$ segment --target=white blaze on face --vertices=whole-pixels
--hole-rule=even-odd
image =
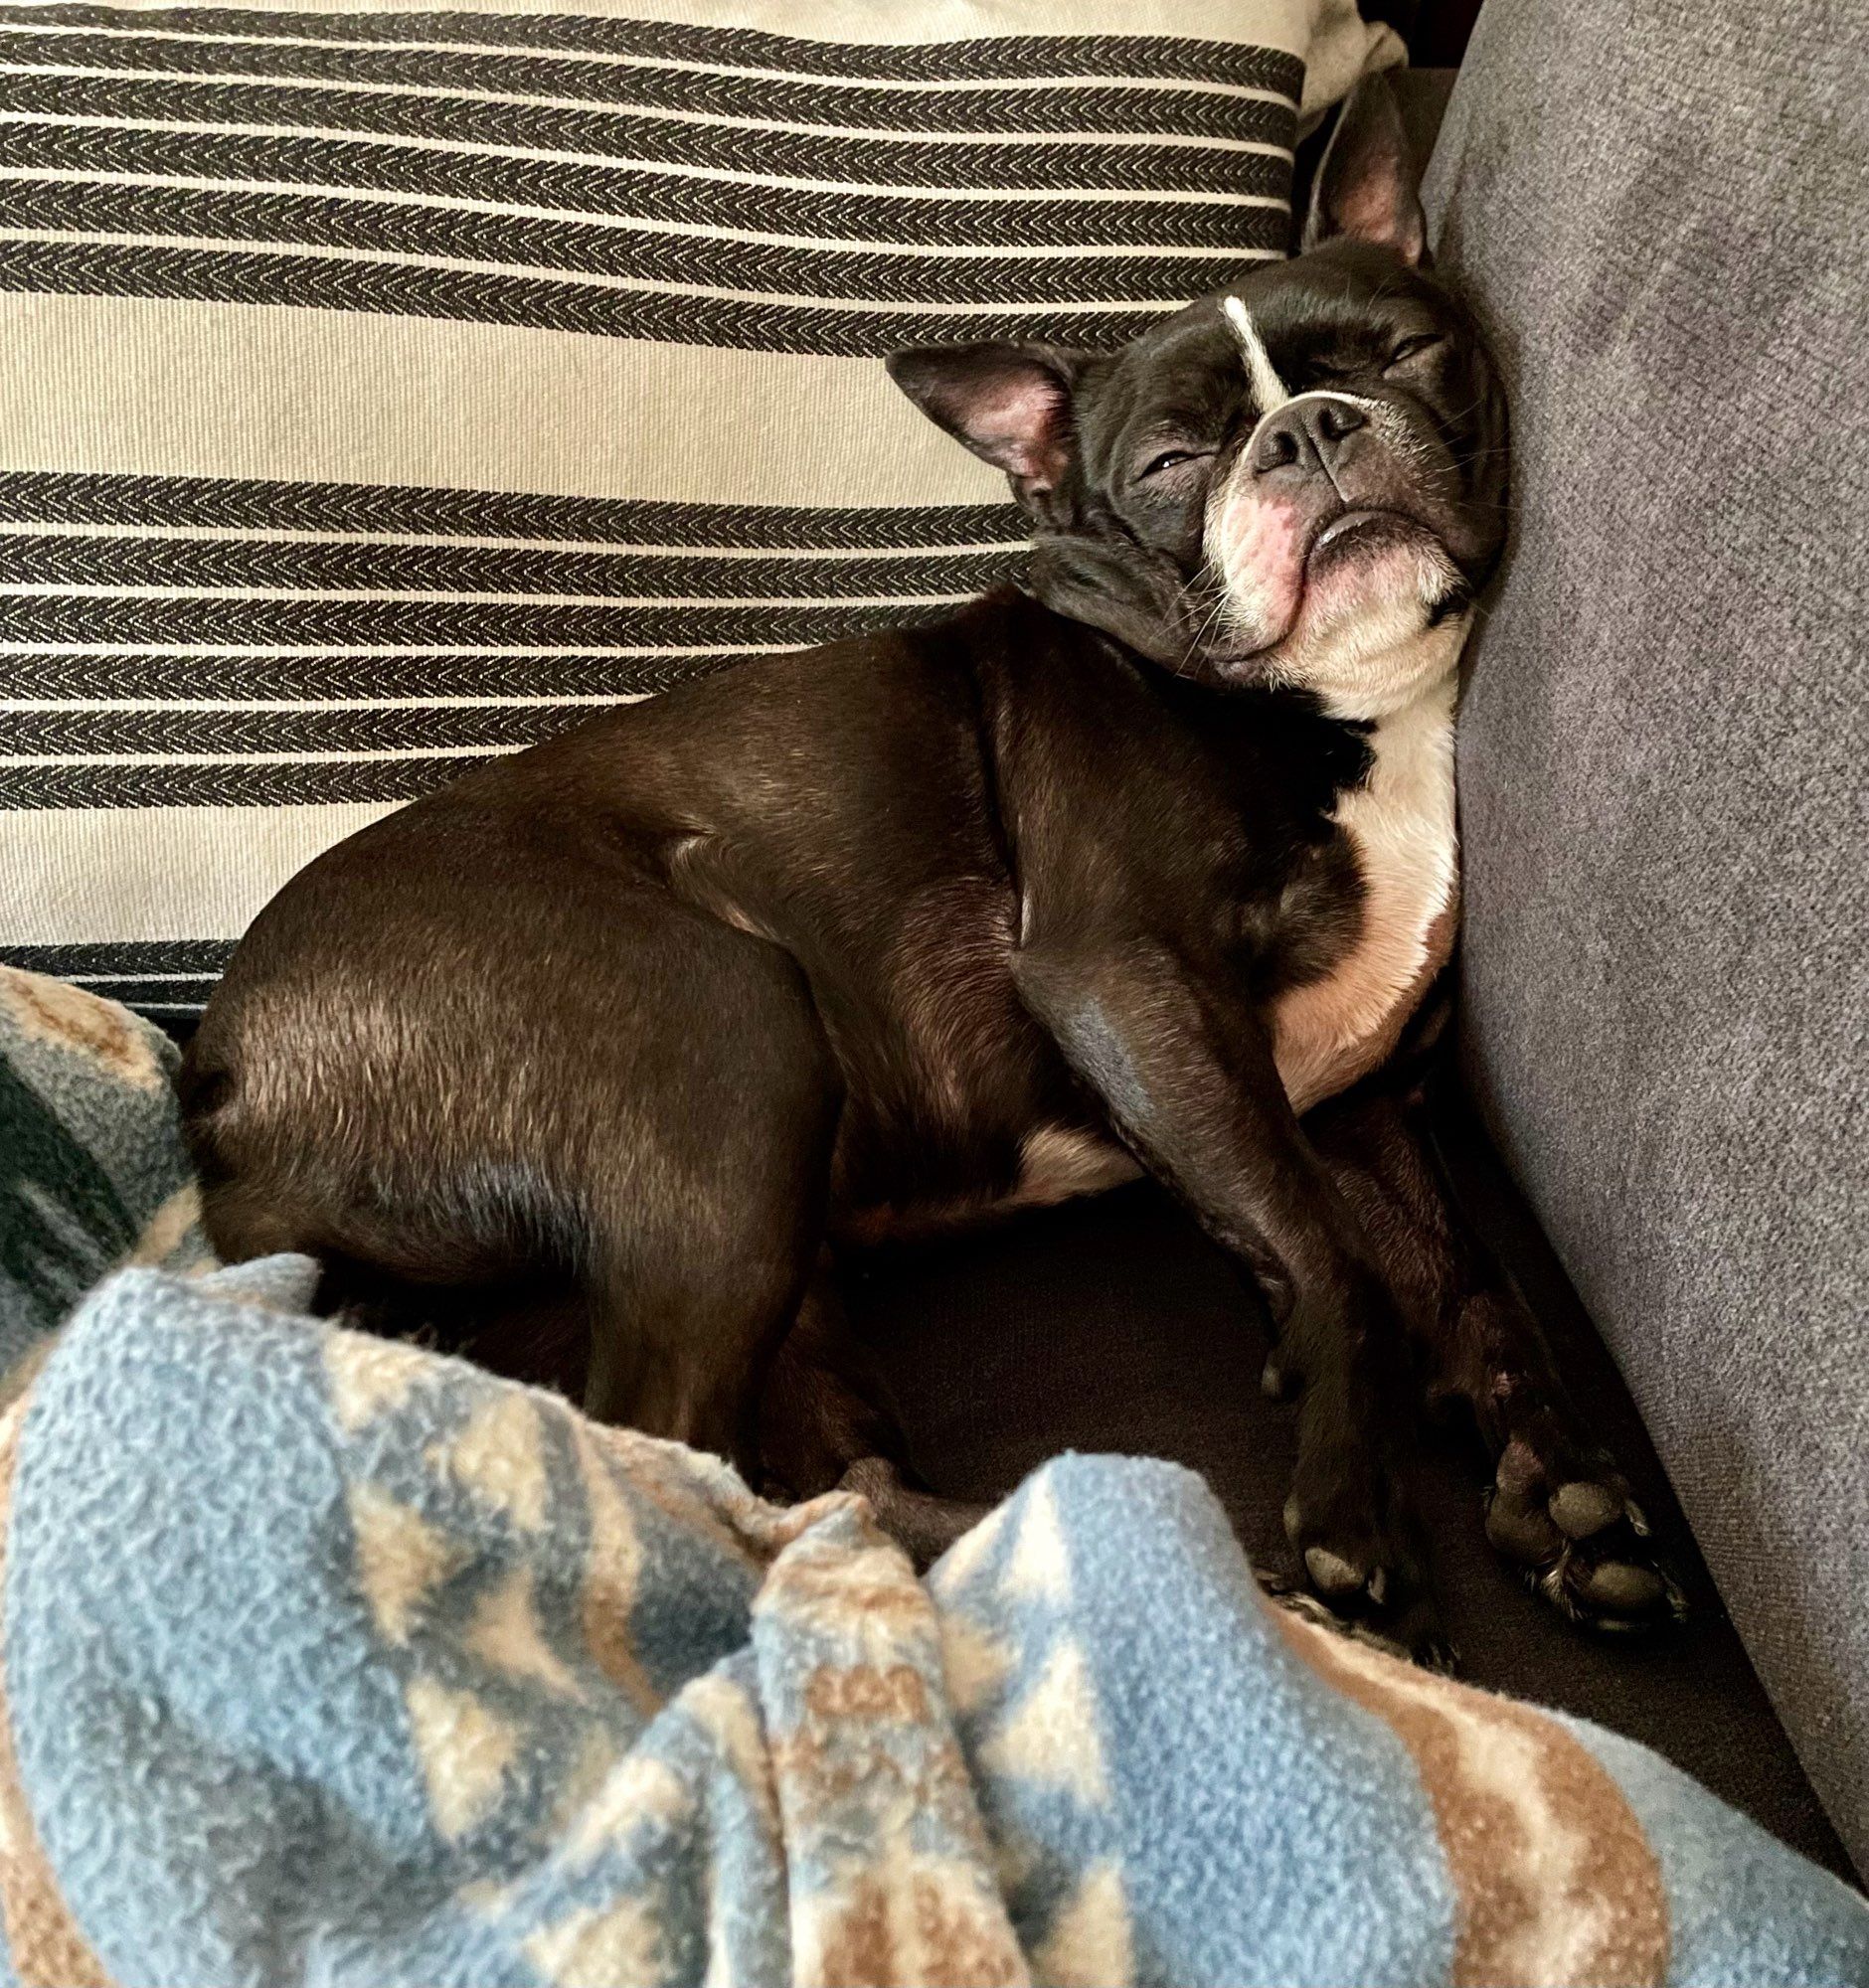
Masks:
[[[1366,416],[1382,416],[1380,404],[1362,397],[1327,389],[1312,389],[1293,394],[1285,384],[1273,364],[1249,310],[1238,296],[1228,296],[1222,300],[1222,309],[1240,345],[1259,416],[1242,458],[1250,457],[1259,431],[1273,414],[1292,402],[1304,400],[1332,400],[1353,408]]]
[[[1296,607],[1303,537],[1294,506],[1255,493],[1250,466],[1251,441],[1238,458],[1230,476],[1214,488],[1208,516],[1208,541],[1228,595],[1230,621],[1253,642],[1273,640],[1287,627]],[[1271,360],[1250,311],[1239,297],[1223,298],[1222,311],[1240,347],[1260,423],[1292,398]]]
[[[1292,398],[1272,363],[1249,310],[1238,296],[1228,296],[1223,300],[1222,309],[1240,344],[1261,419]]]

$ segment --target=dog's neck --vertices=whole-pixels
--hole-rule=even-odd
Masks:
[[[1319,658],[1307,687],[1313,688],[1328,716],[1366,726],[1378,726],[1444,694],[1449,704],[1459,661],[1471,624],[1471,609],[1382,640],[1382,629],[1335,644],[1328,659]]]

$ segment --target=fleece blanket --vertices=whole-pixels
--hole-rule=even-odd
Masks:
[[[32,1984],[577,1984],[1209,1983],[1869,1984],[1869,1906],[1646,1751],[1600,1730],[1437,1678],[1267,1602],[1200,1481],[1159,1461],[1057,1459],[920,1580],[854,1496],[768,1507],[714,1458],[588,1422],[560,1399],[306,1316],[314,1267],[292,1256],[213,1271],[132,1263],[90,1290],[50,1337],[35,1323],[99,1257],[193,1255],[175,1172],[95,1140],[106,1088],[160,1116],[162,1049],[119,1011],[16,978],[0,982],[0,1041],[39,1130],[18,1145],[8,1102],[7,1329],[34,1341],[0,1423],[0,1935],[10,1978]],[[91,1155],[83,1206],[47,1174],[53,1127]],[[26,1208],[52,1239],[28,1247]]]
[[[55,979],[0,966],[0,1383],[38,1350],[83,1293],[110,1268],[132,1261],[183,1266],[206,1259],[172,1084],[180,1054],[165,1034],[124,1008]]]

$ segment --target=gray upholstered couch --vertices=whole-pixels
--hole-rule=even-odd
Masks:
[[[1430,185],[1440,259],[1474,299],[1506,354],[1514,384],[1519,531],[1461,718],[1460,776],[1465,839],[1464,1064],[1471,1090],[1627,1382],[1733,1617],[1810,1776],[1860,1867],[1869,1868],[1869,13],[1862,5],[1490,3],[1479,22],[1438,142]]]

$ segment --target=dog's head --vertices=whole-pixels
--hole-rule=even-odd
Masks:
[[[1006,473],[1034,523],[1033,590],[1059,611],[1106,630],[1143,655],[1207,683],[1304,687],[1345,716],[1374,717],[1405,704],[1455,661],[1478,588],[1498,557],[1505,521],[1505,414],[1494,372],[1467,312],[1424,267],[1424,223],[1404,134],[1386,83],[1377,77],[1351,98],[1319,170],[1299,256],[1251,273],[1108,356],[1010,343],[911,349],[891,358],[891,376],[937,423]]]

